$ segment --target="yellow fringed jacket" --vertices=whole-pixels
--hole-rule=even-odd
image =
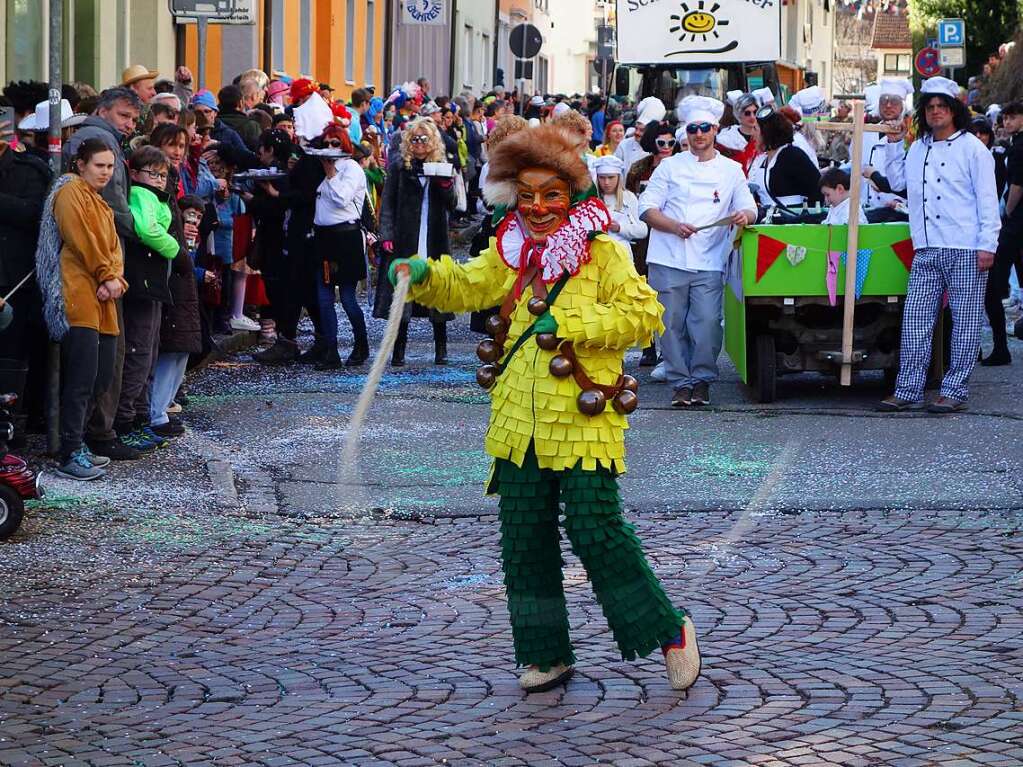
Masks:
[[[556,352],[541,350],[534,339],[529,339],[515,354],[491,390],[492,406],[485,447],[488,454],[521,465],[532,440],[540,468],[567,471],[581,460],[583,469],[595,470],[598,465],[617,473],[624,473],[624,434],[628,420],[609,406],[597,416],[583,415],[576,406],[579,387],[573,378],[552,377],[547,366]],[[652,288],[637,274],[627,249],[606,235],[598,235],[590,244],[590,259],[567,283],[550,310],[558,325],[558,336],[573,342],[579,362],[594,383],[613,385],[621,374],[624,354],[629,347],[649,345],[653,332],[663,332],[662,309]],[[411,288],[409,299],[447,313],[476,311],[499,304],[513,288],[518,273],[503,261],[492,237],[489,248],[465,264],[456,263],[448,255],[431,262],[426,281]],[[510,348],[535,319],[525,307],[532,294],[526,289],[512,313],[506,348]]]

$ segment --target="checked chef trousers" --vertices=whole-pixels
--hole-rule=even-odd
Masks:
[[[521,468],[506,460],[496,460],[490,491],[500,493],[500,512],[502,559],[517,665],[538,665],[543,672],[559,663],[574,664],[564,592],[559,527],[560,503],[564,504],[564,527],[574,552],[582,562],[624,660],[646,655],[677,637],[685,611],[674,609],[647,563],[632,526],[623,519],[616,478],[608,470],[586,471],[577,466],[567,471],[540,470],[532,445]]]
[[[950,365],[942,381],[940,392],[942,396],[961,402],[968,400],[968,380],[976,363],[981,334],[987,273],[978,270],[976,250],[942,248],[916,249],[909,280],[902,322],[900,362],[895,394],[900,399],[916,402],[922,399],[930,360],[933,331],[943,297],[947,291],[953,321]]]

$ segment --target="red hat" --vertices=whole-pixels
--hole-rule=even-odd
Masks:
[[[348,127],[351,123],[352,117],[351,113],[342,101],[338,101],[330,103],[330,108],[336,121],[340,122],[343,126]]]
[[[317,85],[312,80],[305,78],[301,78],[292,82],[290,89],[290,97],[292,102],[303,99],[318,91]]]

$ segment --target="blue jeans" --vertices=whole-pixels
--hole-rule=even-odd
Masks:
[[[189,354],[184,352],[161,352],[158,357],[154,369],[150,392],[150,423],[155,426],[168,423],[169,419],[166,412],[178,390],[184,378],[186,370]]]
[[[321,276],[317,274],[317,293],[321,325],[320,331],[325,343],[329,348],[337,346],[338,325],[334,302],[334,285],[325,285]],[[367,331],[364,315],[356,294],[356,283],[344,283],[339,286],[341,303],[351,325],[356,342],[367,339]]]

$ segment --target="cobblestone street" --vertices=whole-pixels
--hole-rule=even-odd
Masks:
[[[0,765],[669,765],[1018,765],[1023,763],[1023,636],[1019,462],[1020,406],[1008,383],[978,383],[977,412],[951,418],[876,418],[868,411],[880,381],[847,393],[796,380],[789,398],[772,409],[748,405],[736,386],[723,386],[716,410],[697,414],[665,410],[666,387],[643,383],[644,405],[630,434],[631,469],[622,491],[654,568],[672,597],[692,610],[701,636],[705,672],[687,697],[670,691],[660,657],[622,663],[577,560],[567,553],[566,584],[579,664],[569,686],[526,698],[517,686],[499,565],[495,505],[479,495],[488,465],[480,447],[487,406],[472,380],[471,341],[457,341],[456,365],[442,372],[423,364],[428,345],[423,334],[414,339],[417,364],[386,381],[365,433],[360,487],[343,484],[335,462],[361,376],[257,369],[243,355],[202,372],[192,382],[188,435],[143,466],[118,466],[107,480],[84,489],[58,483],[15,538],[0,547]]]

